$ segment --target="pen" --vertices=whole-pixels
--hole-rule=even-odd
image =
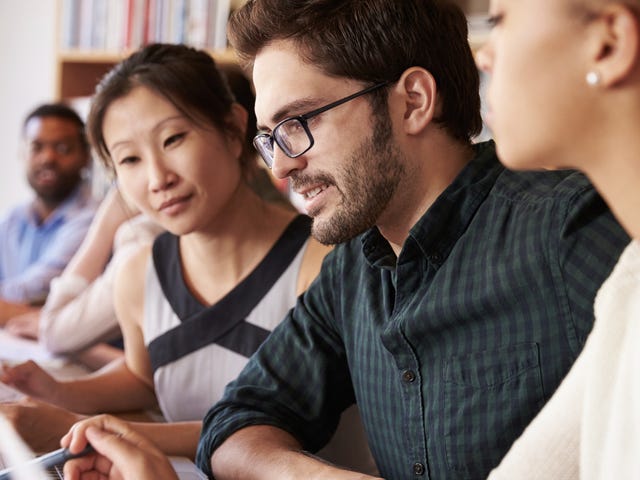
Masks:
[[[37,465],[44,470],[46,470],[54,466],[63,464],[68,460],[86,455],[94,451],[93,447],[89,444],[82,450],[78,453],[73,454],[66,448],[62,448],[35,458],[25,463],[28,464]],[[12,474],[18,468],[14,466],[0,471],[0,480],[10,480]]]

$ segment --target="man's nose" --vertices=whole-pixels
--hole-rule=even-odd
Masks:
[[[304,154],[295,158],[288,157],[278,146],[274,146],[273,159],[271,169],[273,174],[276,178],[281,179],[289,177],[293,171],[302,170],[306,167],[306,155]]]

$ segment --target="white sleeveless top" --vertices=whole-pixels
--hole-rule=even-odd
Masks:
[[[168,232],[158,237],[153,246],[153,259],[146,273],[143,332],[144,340],[150,354],[154,375],[154,385],[162,413],[168,421],[201,420],[208,410],[222,395],[225,386],[238,375],[251,355],[295,303],[298,275],[309,234],[306,222],[296,219],[254,271],[216,304],[209,306],[201,304],[191,293],[184,282],[179,255],[178,238]]]
[[[155,391],[164,417],[169,422],[202,420],[208,411],[222,396],[226,385],[236,378],[251,356],[297,301],[297,280],[310,232],[310,218],[298,215],[291,223],[267,255],[251,274],[216,304],[207,307],[194,298],[185,284],[179,255],[178,238],[169,233],[161,234],[153,244],[153,257],[146,274],[143,330],[144,340],[151,358]],[[318,455],[336,463],[367,473],[378,472],[369,449],[356,405],[344,412],[334,439]]]

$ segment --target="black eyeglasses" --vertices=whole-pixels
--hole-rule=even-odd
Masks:
[[[286,118],[280,122],[273,128],[272,133],[260,133],[254,137],[253,144],[268,167],[271,168],[273,164],[274,154],[274,141],[289,158],[295,158],[307,152],[314,144],[314,139],[309,129],[308,122],[311,118],[343,104],[360,96],[367,94],[388,84],[388,82],[382,82],[369,87],[348,96],[307,113],[293,117]]]

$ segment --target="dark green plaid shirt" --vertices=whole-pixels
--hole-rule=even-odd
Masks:
[[[220,401],[205,418],[198,456],[199,465],[210,474],[209,459],[216,446],[237,429],[254,424],[274,424],[295,435],[309,451],[316,451],[330,438],[342,410],[357,399],[373,454],[384,478],[482,479],[497,462],[553,393],[581,349],[592,326],[594,296],[629,240],[584,176],[574,172],[517,173],[505,170],[495,157],[492,143],[477,146],[478,154],[413,228],[398,259],[376,228],[337,248],[326,258],[320,275],[282,324],[270,336]]]

